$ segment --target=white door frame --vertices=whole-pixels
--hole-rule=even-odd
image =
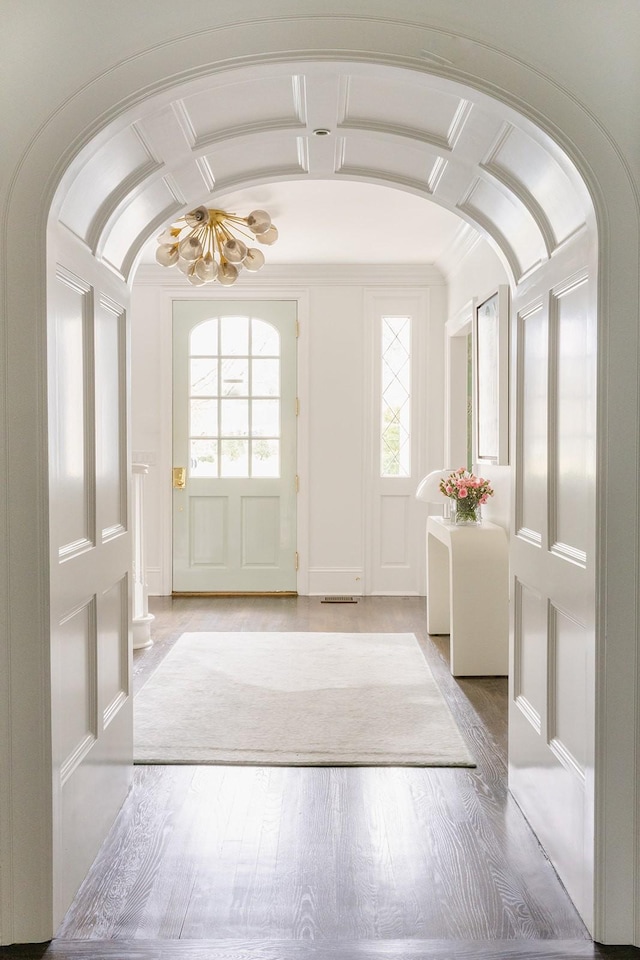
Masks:
[[[297,547],[299,558],[297,589],[300,594],[308,593],[309,489],[309,432],[308,428],[309,408],[309,339],[308,334],[309,298],[306,290],[280,283],[245,286],[239,288],[203,289],[195,288],[185,291],[185,287],[171,277],[161,287],[158,333],[160,344],[161,366],[159,373],[162,383],[171,384],[173,375],[172,340],[173,300],[292,300],[297,302],[299,332],[297,369],[299,406],[297,448],[297,471],[300,481],[297,505]],[[173,463],[172,396],[169,390],[162,392],[161,431],[159,447],[158,472],[163,479],[161,497],[161,561],[160,582],[162,595],[172,595],[172,495],[171,474]]]
[[[264,592],[291,593],[297,589],[296,538],[297,488],[297,300],[194,301],[188,298],[174,302],[173,331],[173,468],[187,469],[183,489],[173,489],[173,591],[180,593]],[[239,476],[225,476],[223,451],[219,449],[220,465],[214,476],[201,476],[193,463],[191,410],[194,384],[189,369],[194,355],[192,337],[199,327],[214,326],[215,347],[209,341],[207,363],[222,379],[225,363],[225,331],[236,327],[239,319],[233,312],[245,315],[246,345],[240,352],[256,359],[263,351],[254,352],[256,324],[275,333],[276,341],[264,354],[269,357],[277,356],[276,403],[279,412],[271,436],[278,436],[277,473],[262,477],[247,443],[246,471]],[[240,391],[241,401],[232,399],[228,405],[236,410],[243,404],[255,413],[254,362],[247,359],[246,389]],[[215,405],[224,423],[224,382],[221,378],[214,389]],[[202,525],[211,534],[218,530],[215,558],[209,552],[209,536],[197,532]],[[253,450],[258,435],[253,432],[253,413],[246,423]],[[213,434],[218,435],[218,413]],[[196,560],[193,547],[202,554]],[[275,514],[268,507],[276,503]]]

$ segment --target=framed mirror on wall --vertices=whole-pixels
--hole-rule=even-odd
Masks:
[[[472,330],[473,366],[473,395],[472,410],[473,432],[473,462],[501,465],[509,464],[509,286],[501,285],[488,296],[474,303]]]

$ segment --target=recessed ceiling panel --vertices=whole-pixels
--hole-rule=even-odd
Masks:
[[[270,177],[293,176],[306,173],[305,154],[296,136],[278,136],[243,138],[216,149],[206,156],[206,161],[215,179],[216,191],[243,181],[248,181]]]
[[[124,183],[137,179],[136,173],[140,179],[157,169],[159,165],[133,127],[128,127],[115,135],[91,156],[79,172],[70,186],[61,211],[60,220],[78,236],[86,240],[94,216],[112,192],[122,190]]]
[[[298,127],[304,125],[305,106],[304,101],[304,84],[298,76],[278,76],[258,81],[254,80],[219,86],[184,99],[182,103],[184,114],[192,131],[195,146],[246,130],[277,127]]]
[[[547,254],[542,235],[526,207],[513,196],[503,192],[486,181],[478,179],[469,192],[459,205],[460,209],[477,221],[503,246],[508,245],[507,256],[511,253],[515,256],[515,261],[511,264],[515,274],[519,277],[546,258]]]
[[[101,257],[119,270],[122,270],[129,249],[142,232],[166,211],[176,207],[176,199],[165,181],[161,179],[152,182],[126,206],[114,222],[113,226],[101,247]]]
[[[388,181],[401,183],[430,193],[429,185],[437,156],[434,150],[418,144],[400,143],[396,140],[388,140],[383,137],[372,137],[358,136],[342,141],[342,149],[336,158],[336,173],[370,176]]]
[[[529,193],[544,212],[552,227],[556,243],[560,243],[583,224],[584,217],[577,202],[575,191],[569,179],[548,151],[521,130],[509,125],[485,166],[498,176],[505,173],[519,184]]]
[[[366,127],[387,128],[391,131],[403,131],[405,135],[427,140],[448,147],[455,128],[455,121],[462,102],[459,97],[426,88],[419,83],[409,83],[368,76],[351,76],[343,78],[340,127]]]

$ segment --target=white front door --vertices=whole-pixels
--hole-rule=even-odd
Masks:
[[[174,455],[173,528],[173,592],[219,593],[296,592],[296,303],[292,301],[175,301],[173,311],[173,445]]]

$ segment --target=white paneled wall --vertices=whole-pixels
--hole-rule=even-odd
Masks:
[[[363,461],[366,450],[366,417],[364,387],[365,365],[365,323],[362,285],[342,287],[321,286],[311,290],[308,328],[310,351],[308,394],[309,414],[309,458],[308,473],[309,495],[309,536],[307,545],[299,544],[300,553],[309,552],[309,592],[314,593],[362,593],[364,570],[364,488]]]
[[[511,578],[515,601],[512,629],[512,678],[510,702],[510,788],[540,839],[589,929],[593,923],[594,820],[595,806],[592,779],[595,750],[593,706],[595,683],[594,566],[595,426],[595,369],[594,286],[588,246],[576,236],[533,278],[524,296],[514,302],[512,314],[512,362],[513,394],[512,417],[513,460],[516,465],[511,542]]]
[[[389,537],[389,524],[398,525],[397,504],[391,512],[375,505],[372,478],[378,466],[373,452],[379,416],[371,381],[375,365],[372,355],[373,306],[382,294],[387,310],[397,297],[400,312],[407,309],[407,298],[413,298],[419,355],[414,387],[423,408],[407,504],[412,520],[405,524],[408,536],[417,542],[403,545],[414,566],[399,586],[397,564],[387,588],[377,575],[374,590],[423,594],[423,505],[413,501],[413,494],[423,474],[442,465],[444,376],[442,358],[447,289],[440,273],[433,267],[416,268],[285,268],[273,270],[267,281],[248,279],[238,294],[244,299],[298,299],[299,307],[298,393],[300,400],[298,472],[301,480],[298,507],[299,594],[363,594],[368,588],[368,568],[375,560],[371,527],[373,515]],[[134,284],[132,306],[132,439],[134,459],[149,464],[145,506],[147,521],[146,555],[149,590],[152,595],[171,593],[171,528],[170,505],[171,435],[171,300],[195,296],[212,298],[211,288],[196,293],[172,273],[142,267]],[[228,287],[219,294],[229,300]]]
[[[128,790],[131,781],[132,731],[130,608],[131,543],[129,517],[129,487],[127,313],[128,291],[124,282],[101,270],[85,248],[73,236],[62,231],[57,239],[58,263],[52,266],[50,281],[51,336],[48,363],[50,467],[50,633],[52,781],[53,801],[52,845],[55,869],[53,915],[57,925],[87,871]]]

